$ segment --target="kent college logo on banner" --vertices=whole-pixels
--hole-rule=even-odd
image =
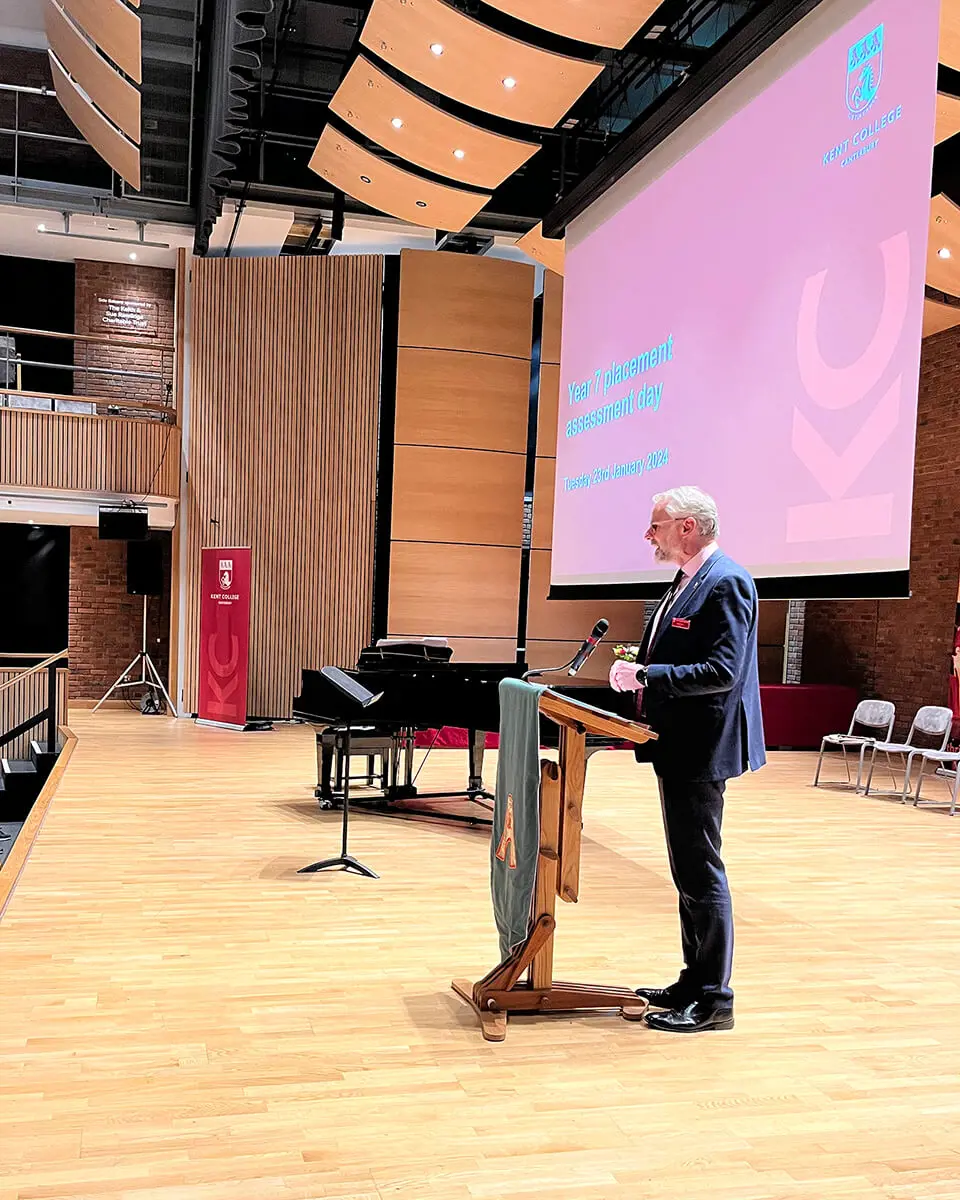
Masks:
[[[219,580],[222,591],[230,588],[233,578],[233,559],[224,559],[219,561]]]
[[[860,119],[872,106],[877,96],[882,75],[884,40],[884,25],[881,24],[849,48],[848,56],[846,86],[846,103],[851,119]]]

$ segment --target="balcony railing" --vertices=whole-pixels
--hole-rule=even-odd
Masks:
[[[115,415],[176,424],[177,420],[176,394],[176,360],[174,344],[153,338],[117,337],[93,334],[71,334],[0,325],[0,407],[106,416]],[[47,339],[36,351],[34,339]],[[124,366],[114,365],[121,356]]]

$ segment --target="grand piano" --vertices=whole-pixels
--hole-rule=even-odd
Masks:
[[[303,669],[300,695],[293,700],[293,713],[317,728],[318,783],[315,793],[322,807],[338,806],[342,792],[344,733],[349,723],[351,755],[368,757],[367,772],[350,778],[378,784],[376,797],[351,790],[351,804],[371,805],[386,812],[423,814],[472,823],[485,823],[488,818],[476,812],[446,811],[409,802],[466,799],[487,810],[494,796],[483,785],[483,758],[486,733],[499,731],[499,684],[503,678],[521,678],[527,667],[522,663],[468,663],[407,651],[386,654],[380,646],[363,650],[356,668],[344,673],[380,697],[366,710],[343,694],[319,670]],[[424,794],[417,789],[412,767],[416,732],[444,727],[464,728],[468,731],[466,787],[460,791]],[[548,675],[539,681],[596,707],[624,714],[624,697],[604,687],[563,686],[564,676]],[[542,719],[541,745],[557,745],[558,726]],[[588,738],[588,752],[613,744],[607,738]]]

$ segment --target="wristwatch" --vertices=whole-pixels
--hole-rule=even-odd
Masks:
[[[647,666],[643,664],[637,666],[636,673],[636,677],[638,682],[641,687],[646,687],[648,682],[647,673]]]

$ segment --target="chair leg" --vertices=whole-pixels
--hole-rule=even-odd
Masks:
[[[874,772],[876,757],[876,748],[874,747],[872,751],[871,760],[866,782],[864,789],[864,796],[869,796]]]
[[[901,803],[906,804],[910,791],[910,785],[912,777],[913,763],[916,754],[912,751],[907,755],[904,770],[904,778],[901,793]],[[923,761],[921,758],[921,775],[923,767]]]
[[[825,739],[822,740],[815,776],[813,783],[813,787],[818,787],[821,770],[825,751],[826,743]]]
[[[956,770],[952,792],[951,806],[949,812],[950,817],[955,815],[958,799],[958,789],[960,789],[960,761],[956,765]]]

